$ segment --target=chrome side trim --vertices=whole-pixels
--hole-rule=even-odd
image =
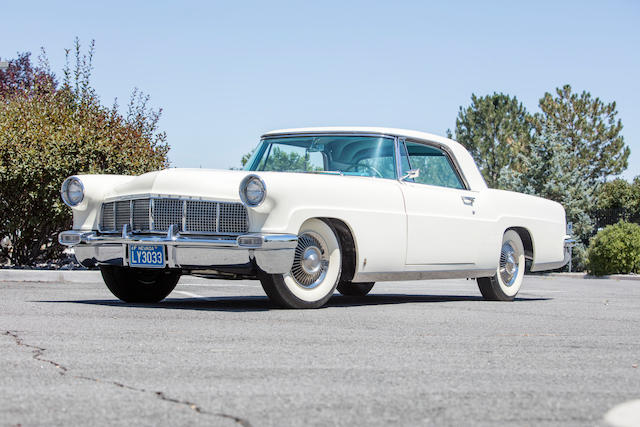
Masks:
[[[496,273],[496,269],[481,269],[479,270],[453,270],[431,271],[412,271],[390,272],[373,273],[361,272],[356,273],[352,281],[357,282],[395,281],[417,280],[440,279],[471,278],[484,277],[488,277],[492,276]]]

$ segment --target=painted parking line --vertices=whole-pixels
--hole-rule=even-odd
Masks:
[[[607,412],[604,417],[604,421],[609,425],[615,427],[625,427],[640,426],[640,399],[633,400],[622,403],[614,407]]]
[[[190,283],[186,282],[188,283],[179,283],[178,286],[209,287],[215,288],[218,287],[243,287],[254,288],[259,287],[259,284],[254,285],[229,283],[223,283],[225,284],[219,283],[206,284],[202,283]]]
[[[189,297],[191,298],[195,298],[200,299],[212,301],[217,299],[218,298],[206,297],[194,293],[183,291],[174,291],[174,293],[178,293]]]
[[[522,293],[532,292],[541,293],[568,293],[568,291],[562,290],[550,290],[530,289],[526,289],[519,292]]]

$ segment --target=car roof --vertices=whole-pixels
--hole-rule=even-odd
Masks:
[[[345,126],[338,126],[336,127],[312,127],[298,128],[282,129],[270,131],[262,135],[262,137],[282,135],[301,134],[328,133],[356,133],[377,134],[400,137],[441,143],[447,145],[454,141],[444,137],[424,132],[404,129],[381,127]]]

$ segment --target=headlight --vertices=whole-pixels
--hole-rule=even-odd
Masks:
[[[65,204],[71,207],[74,207],[81,203],[84,197],[84,188],[82,183],[79,178],[73,176],[68,178],[63,182],[61,190],[61,196]]]
[[[246,206],[253,207],[259,206],[264,200],[266,196],[266,187],[264,181],[256,175],[248,175],[241,181],[239,191],[241,200]]]

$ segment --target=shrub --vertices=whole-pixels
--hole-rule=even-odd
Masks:
[[[592,239],[588,252],[588,263],[587,268],[589,273],[594,275],[619,274],[638,273],[640,270],[640,225],[621,221],[616,224],[608,226],[598,232],[596,236]]]
[[[56,258],[63,249],[57,242],[57,233],[71,226],[71,211],[60,200],[60,185],[67,176],[82,173],[138,174],[167,167],[167,147],[164,133],[156,132],[160,113],[147,108],[148,97],[134,90],[126,115],[121,114],[116,103],[112,108],[104,107],[90,85],[92,45],[88,55],[81,55],[79,42],[75,42],[75,68],[65,66],[62,84],[58,85],[44,58],[39,67],[32,66],[28,54],[22,54],[17,59],[9,61],[9,69],[0,72],[0,238],[9,237],[12,249],[0,248],[0,258],[8,258],[10,263],[18,265],[29,265]]]

